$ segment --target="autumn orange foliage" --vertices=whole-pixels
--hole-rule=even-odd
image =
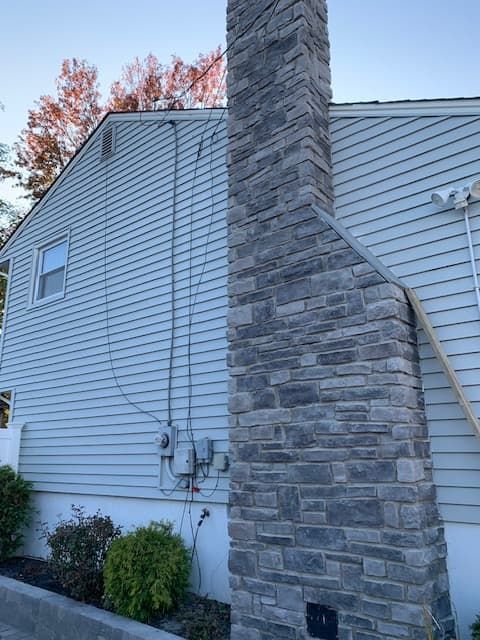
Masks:
[[[109,99],[105,105],[101,104],[96,67],[78,59],[64,60],[56,82],[57,98],[44,94],[36,103],[36,108],[29,110],[27,125],[23,130],[15,147],[20,182],[33,198],[41,197],[75,153],[95,128],[106,111],[142,111],[162,108],[171,109],[199,108],[221,106],[225,100],[225,64],[219,48],[207,54],[200,54],[192,64],[185,63],[178,55],[173,57],[170,65],[162,65],[154,54],[150,54],[143,60],[136,58],[123,68],[121,78],[111,85]]]
[[[29,110],[28,122],[15,147],[17,158],[16,163],[27,173],[22,185],[36,198],[40,197],[99,122],[103,111],[99,103],[100,99],[97,78],[97,69],[83,60],[74,59],[63,61],[60,73],[56,80],[57,95],[56,99],[49,95],[43,95],[37,102],[37,108]]]

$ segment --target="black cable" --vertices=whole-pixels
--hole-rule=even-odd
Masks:
[[[184,98],[199,81],[203,79],[218,62],[223,58],[224,58],[229,51],[242,37],[248,33],[265,12],[272,8],[272,11],[266,21],[268,23],[275,12],[280,0],[272,0],[247,26],[244,30],[237,35],[234,39],[207,67],[198,77],[194,79],[186,89],[176,98],[172,102],[165,114],[166,115]]]
[[[190,213],[188,267],[188,294],[189,304],[187,334],[187,378],[188,382],[187,387],[187,434],[194,449],[195,445],[192,417],[193,381],[191,357],[192,353],[192,328],[197,294],[202,281],[206,266],[207,256],[214,210],[213,189],[212,157],[213,153],[211,137],[209,162],[210,180],[210,190],[211,202],[209,224],[203,259],[203,263],[201,273],[197,282],[195,293],[192,302],[192,273],[193,231],[193,207],[194,193],[197,177],[199,163],[201,156],[204,141],[210,122],[214,110],[210,110],[206,123],[204,124],[195,160],[191,187],[190,192],[190,204],[189,209]],[[194,469],[194,480],[197,485],[205,481],[206,476],[202,466],[200,464],[200,468],[204,479],[198,482],[197,473],[197,465]],[[217,92],[217,97],[225,77],[226,69],[225,67]]]
[[[110,160],[106,160],[105,171],[104,224],[104,289],[106,320],[106,328],[107,350],[108,358],[113,379],[117,387],[125,401],[136,409],[141,413],[150,417],[158,424],[162,427],[163,425],[159,418],[130,399],[128,395],[124,390],[118,378],[115,368],[113,357],[110,335],[110,316],[108,292],[108,206],[109,164]],[[171,383],[173,363],[174,328],[174,315],[175,295],[174,272],[173,265],[172,270],[172,302],[171,325],[171,338],[169,368],[168,395],[168,424],[171,425]],[[178,142],[176,126],[174,126],[175,138],[175,150],[173,184],[172,237],[172,242],[171,259],[173,264],[174,260],[174,235],[176,219],[176,204],[177,182],[178,158]],[[184,478],[180,478],[173,488],[168,492],[161,488],[160,491],[167,497],[171,496],[178,488]]]
[[[165,491],[164,489],[160,489],[163,495],[167,496],[165,497],[170,497],[177,489],[184,479],[185,478],[181,477],[173,488],[169,491]]]
[[[186,494],[184,501],[181,519],[180,523],[179,532],[181,534],[183,527],[184,519],[189,496],[190,494],[190,479],[189,482],[189,487]]]
[[[188,286],[189,306],[187,339],[187,367],[188,373],[187,400],[188,404],[187,409],[187,433],[194,447],[194,435],[192,423],[192,408],[193,390],[191,358],[192,344],[192,329],[196,295],[192,304],[192,255],[193,233],[193,207],[194,191],[197,178],[198,168],[205,137],[212,116],[213,110],[210,110],[207,120],[203,128],[195,161],[192,180],[192,184],[190,192],[190,205],[189,254],[189,271]],[[204,273],[207,252],[209,241],[209,234],[207,234],[207,241],[205,246],[204,259],[204,265],[197,286],[197,293]],[[217,90],[217,97],[224,79],[226,71],[226,67]],[[213,215],[213,202],[210,214],[210,222]],[[210,163],[210,177],[212,182],[211,163]],[[212,155],[212,149],[210,144],[210,160]]]
[[[259,14],[241,34],[237,36],[234,40],[225,50],[223,54],[224,55],[228,52],[230,48],[235,45],[238,40],[245,35],[256,22],[261,14]],[[273,16],[275,12],[280,0],[273,0],[270,5],[266,7],[264,11],[267,11],[271,6],[272,10],[267,19],[265,23],[265,28]],[[223,120],[228,107],[227,107],[226,103],[222,110],[222,115],[218,118],[216,126],[212,135],[212,138],[214,138],[216,134],[220,124]],[[223,84],[224,78],[227,70],[226,66],[224,72],[224,73],[220,82],[219,87]],[[265,38],[265,32],[262,37]],[[265,52],[265,46],[263,50]]]
[[[218,471],[217,474],[216,482],[214,488],[210,491],[212,492],[206,493],[200,492],[200,495],[205,498],[209,498],[214,495],[214,494],[217,490],[219,485],[220,475],[220,471]]]
[[[190,501],[189,508],[189,517],[190,527],[192,538],[193,544],[192,548],[191,553],[190,563],[193,569],[193,562],[195,557],[196,561],[199,579],[198,589],[198,593],[201,594],[202,575],[199,558],[197,547],[197,540],[198,534],[200,527],[208,513],[208,510],[204,509],[197,525],[196,531],[194,533],[193,525],[191,509],[192,501]],[[192,494],[192,500],[193,498],[193,492]]]
[[[265,26],[268,24],[275,12],[280,0],[273,0],[244,28],[233,40],[207,67],[198,77],[194,79],[186,89],[175,99],[164,113],[164,119],[157,125],[160,126],[162,124],[171,112],[182,99],[186,97],[188,93],[199,81],[203,79],[220,60],[225,57],[232,47],[245,35],[253,28],[259,19],[268,11],[272,9],[266,21]]]
[[[116,373],[113,358],[110,333],[110,315],[108,295],[108,256],[107,252],[108,244],[108,196],[109,174],[109,166],[110,160],[107,158],[105,168],[105,186],[104,209],[104,293],[105,303],[106,325],[106,333],[107,351],[108,359],[113,379],[117,387],[125,401],[136,409],[141,413],[150,417],[156,422],[161,425],[161,421],[152,413],[144,409],[139,405],[130,399],[120,383]]]
[[[177,184],[178,162],[178,136],[177,125],[175,121],[169,121],[173,127],[174,135],[174,155],[172,207],[171,239],[170,254],[171,288],[171,303],[170,308],[171,312],[169,361],[168,372],[167,407],[168,425],[172,426],[172,387],[173,365],[174,342],[175,328],[175,299],[176,295],[175,286],[175,237],[176,225],[177,203]]]

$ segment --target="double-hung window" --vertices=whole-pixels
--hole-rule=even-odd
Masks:
[[[40,303],[60,298],[64,296],[68,242],[68,237],[65,235],[51,242],[36,249],[36,261],[35,278],[33,292],[33,303]]]

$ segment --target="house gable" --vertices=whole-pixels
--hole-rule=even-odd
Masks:
[[[189,428],[195,429],[196,437],[209,436],[216,453],[228,449],[225,357],[226,277],[226,187],[223,124],[217,111],[197,114],[175,112],[166,121],[165,114],[115,114],[108,118],[7,245],[2,255],[13,260],[7,327],[1,362],[2,388],[15,388],[15,421],[24,422],[19,470],[35,483],[36,491],[158,498],[174,489],[179,480],[159,471],[159,448],[155,438],[170,414],[178,427],[179,443],[189,442]],[[64,299],[32,306],[30,288],[34,248],[68,231],[69,247]],[[226,474],[222,472],[202,479],[202,488],[213,492],[211,501],[226,502]],[[107,160],[99,160],[103,128],[112,124],[116,127],[115,153]],[[185,500],[185,490],[172,493],[172,499]]]

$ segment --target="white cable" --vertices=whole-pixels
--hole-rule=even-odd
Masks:
[[[474,283],[474,288],[476,296],[477,301],[477,305],[480,313],[480,288],[477,271],[476,262],[473,245],[470,225],[468,211],[468,205],[463,206],[466,231],[468,242],[470,258]]]

